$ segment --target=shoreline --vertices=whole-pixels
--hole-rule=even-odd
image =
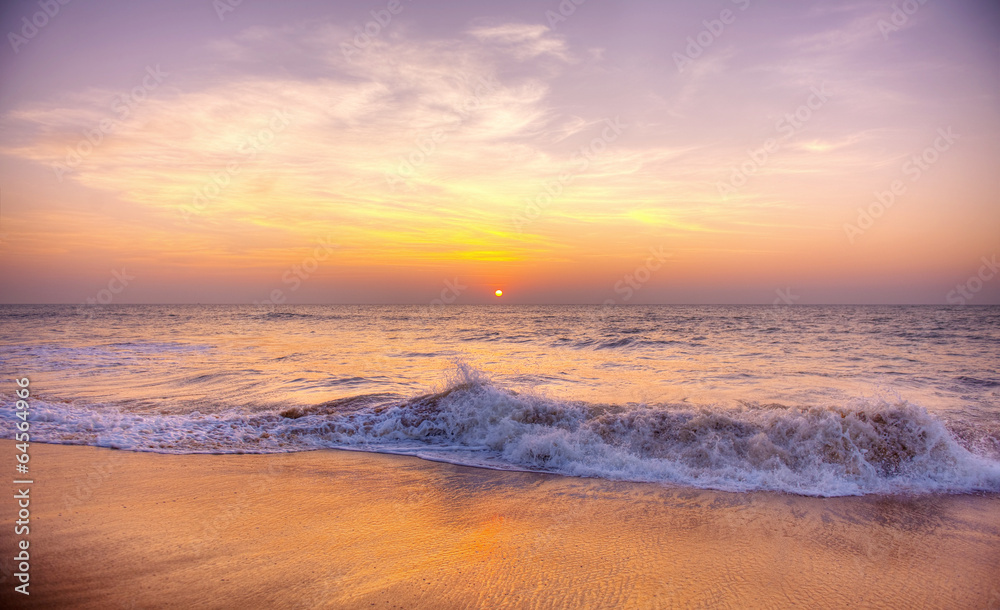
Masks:
[[[766,606],[804,604],[814,607],[1000,607],[1000,494],[816,498],[771,492],[727,492],[470,467],[400,455],[330,450],[277,454],[165,454],[123,451],[86,446],[31,444],[31,596],[16,595],[10,574],[16,549],[14,484],[1,505],[0,605],[7,607],[203,607],[358,608]],[[13,458],[15,441],[3,439],[0,449]]]

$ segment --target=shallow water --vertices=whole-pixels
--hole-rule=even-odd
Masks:
[[[26,376],[32,380],[33,439],[164,452],[282,452],[334,447],[412,454],[431,459],[505,469],[538,470],[625,480],[660,481],[727,490],[771,489],[811,495],[1000,490],[1000,307],[805,306],[481,306],[434,308],[414,306],[295,306],[267,310],[251,306],[5,306],[0,309],[0,370],[7,379]]]
[[[1000,496],[993,494],[814,498],[762,492],[730,493],[671,486],[474,469],[397,456],[335,451],[265,455],[155,455],[83,447],[33,446],[38,504],[33,503],[32,581],[46,586],[16,607],[117,608],[147,607],[400,608],[995,608],[1000,601]],[[0,586],[0,608],[14,592]],[[14,452],[13,443],[0,441],[0,452]]]

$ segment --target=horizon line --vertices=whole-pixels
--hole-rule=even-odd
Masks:
[[[284,307],[319,306],[351,306],[360,307],[383,306],[448,308],[457,307],[508,306],[633,307],[696,307],[719,306],[750,306],[787,308],[802,307],[848,307],[871,306],[912,307],[943,307],[954,308],[977,307],[998,307],[1000,303],[972,303],[960,304],[938,303],[616,303],[612,304],[596,303],[457,303],[439,304],[422,302],[418,303],[292,303],[267,305],[255,303],[202,303],[194,302],[172,303],[117,303],[99,304],[60,302],[56,303],[0,303],[0,307],[70,306],[92,308],[139,306],[183,306],[256,307],[260,309],[274,309]]]

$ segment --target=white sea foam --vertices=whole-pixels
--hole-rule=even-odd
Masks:
[[[219,414],[155,415],[123,412],[117,409],[33,403],[32,440],[173,453],[260,453],[339,448],[407,454],[440,461],[496,468],[533,470],[620,480],[663,482],[732,491],[769,490],[821,496],[904,493],[1000,491],[1000,462],[965,448],[941,420],[920,407],[903,401],[857,400],[846,406],[795,408],[773,405],[730,409],[718,407],[598,405],[516,393],[497,386],[468,369],[443,392],[401,401],[382,395],[361,396],[310,407],[255,414],[235,410]]]

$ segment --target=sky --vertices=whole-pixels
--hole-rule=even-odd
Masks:
[[[509,2],[182,0],[19,1],[3,2],[0,17],[5,46],[0,57],[0,303],[758,303],[762,304],[887,303],[975,305],[1000,304],[1000,4],[983,1],[698,1],[522,0]]]

